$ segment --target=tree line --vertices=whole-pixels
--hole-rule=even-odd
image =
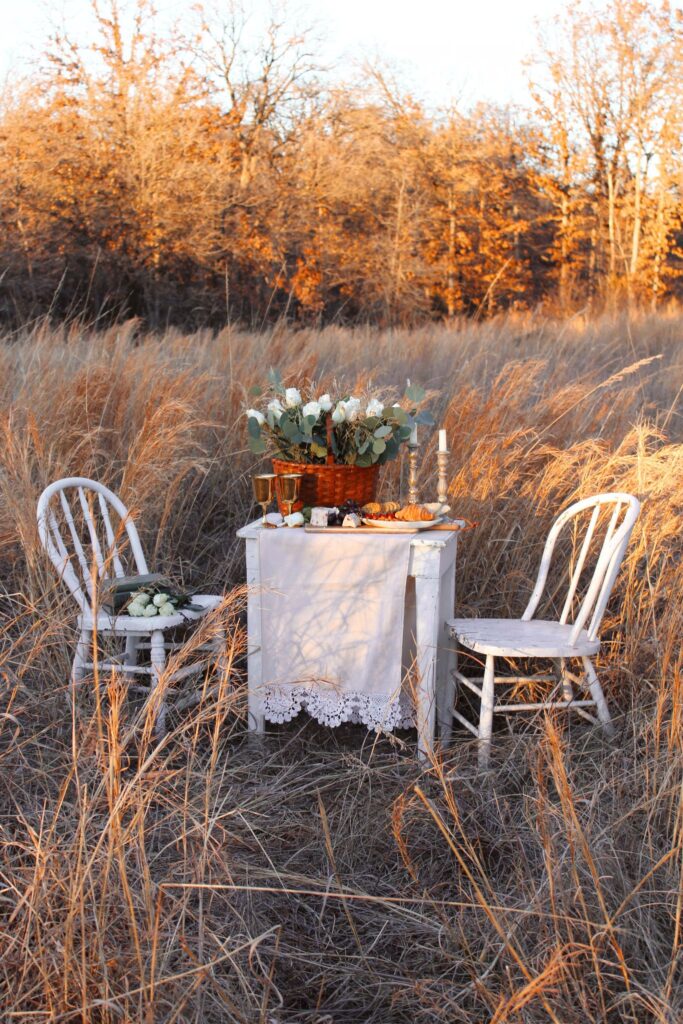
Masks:
[[[161,30],[150,0],[124,11],[115,0],[93,2],[94,41],[86,45],[58,32],[50,37],[43,56],[26,79],[6,86],[0,110],[0,316],[7,324],[40,316],[141,317],[151,326],[218,324],[229,318],[256,325],[285,316],[303,322],[403,324],[545,304],[562,310],[627,302],[658,304],[683,292],[682,159],[683,14],[667,2],[612,0],[598,8],[573,0],[562,15],[544,26],[528,64],[529,104],[525,107],[480,105],[431,111],[377,66],[367,66],[354,82],[339,83],[318,64],[312,39],[273,17],[258,40],[248,39],[246,14],[237,4],[196,10],[196,25]]]

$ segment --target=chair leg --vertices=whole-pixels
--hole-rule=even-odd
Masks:
[[[133,666],[137,665],[137,653],[140,637],[130,634],[126,638],[125,661],[127,666]]]
[[[568,701],[573,701],[575,696],[571,681],[567,673],[567,664],[566,659],[558,659],[558,680],[561,684],[563,700]]]
[[[589,685],[591,696],[595,702],[598,717],[603,727],[604,733],[610,737],[614,735],[614,728],[603,692],[593,665],[588,657],[583,657],[582,659]]]
[[[439,724],[439,738],[442,748],[447,748],[451,742],[453,722],[453,708],[455,704],[457,695],[456,680],[454,673],[457,669],[457,640],[447,637],[446,643],[450,645],[442,653],[444,664],[443,672],[445,677],[441,691],[441,706],[437,710],[437,717]]]
[[[152,699],[161,681],[166,661],[164,642],[164,633],[160,630],[156,630],[151,633],[150,645],[151,664],[154,670],[153,675],[153,688],[149,698]],[[162,739],[166,731],[166,719],[167,705],[163,700],[159,705],[155,725],[155,734],[158,739]]]
[[[85,678],[86,674],[85,665],[91,660],[92,646],[92,631],[84,629],[82,629],[77,645],[73,663],[68,697],[67,698],[69,705],[72,706],[75,699],[75,691],[77,684]]]
[[[484,769],[488,768],[489,762],[493,721],[495,660],[493,655],[487,655],[483,680],[478,733],[478,760],[480,768]]]
[[[227,639],[225,629],[221,627],[217,631],[214,642],[214,646],[217,653],[216,664],[216,668],[221,678],[228,668],[226,648],[227,648]]]

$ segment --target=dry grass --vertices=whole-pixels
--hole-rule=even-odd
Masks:
[[[529,317],[402,334],[329,329],[322,332],[136,337],[134,325],[100,334],[38,326],[0,346],[2,642],[0,661],[0,998],[3,1020],[375,1024],[390,1022],[669,1022],[683,1017],[680,949],[683,903],[683,729],[681,688],[683,455],[680,389],[683,378],[683,316],[673,313],[615,321],[550,323]],[[134,712],[114,680],[99,678],[71,718],[63,701],[73,637],[63,626],[69,605],[39,551],[34,523],[36,496],[49,480],[74,472],[101,478],[136,508],[154,568],[175,567],[188,581],[228,588],[242,579],[241,554],[233,532],[249,513],[249,458],[239,417],[243,388],[261,379],[269,362],[291,374],[395,384],[410,376],[439,391],[434,403],[454,442],[452,493],[459,511],[481,522],[459,551],[458,598],[460,614],[520,613],[526,601],[545,532],[556,510],[571,499],[611,487],[633,491],[647,500],[606,623],[600,672],[618,720],[618,740],[609,745],[584,723],[537,719],[528,732],[496,737],[493,773],[486,780],[477,771],[471,742],[459,734],[443,761],[421,770],[410,734],[378,740],[356,726],[330,731],[300,720],[273,731],[259,750],[245,740],[241,592],[228,597],[233,656],[218,697],[174,718],[169,738],[155,748],[148,727],[124,744]]]

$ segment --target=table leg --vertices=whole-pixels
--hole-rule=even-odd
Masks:
[[[455,694],[453,671],[457,666],[456,641],[450,637],[446,622],[453,617],[455,604],[455,561],[446,570],[441,579],[439,605],[439,649],[437,663],[437,679],[436,683],[437,697],[437,714],[440,744],[445,748],[450,743],[452,728],[452,710]]]
[[[248,649],[247,665],[248,673],[248,731],[261,735],[265,730],[265,722],[262,703],[262,660],[261,656],[262,630],[260,581],[260,569],[258,553],[258,540],[249,538],[246,545],[246,561],[248,592],[247,599]]]
[[[260,701],[256,699],[254,694],[250,689],[248,697],[248,731],[258,734],[263,734],[265,731],[265,720]]]
[[[418,760],[427,760],[433,748],[436,717],[436,673],[437,651],[440,636],[439,605],[440,579],[432,577],[417,577],[415,581],[416,601],[416,656],[418,672],[418,691],[416,695],[416,720],[418,736]]]

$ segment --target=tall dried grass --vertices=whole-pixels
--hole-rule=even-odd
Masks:
[[[674,311],[654,317],[554,323],[527,316],[411,332],[343,331],[198,334],[139,337],[134,324],[100,333],[38,324],[0,345],[2,646],[0,652],[0,1004],[6,1021],[341,1022],[668,1022],[682,1019],[683,705],[681,698],[683,453],[680,390],[683,379],[683,317]],[[607,488],[631,490],[646,500],[608,616],[599,669],[619,726],[611,745],[582,722],[537,717],[526,732],[496,736],[493,773],[479,774],[470,741],[460,734],[441,760],[421,769],[409,735],[378,739],[355,726],[333,731],[300,721],[273,730],[261,748],[245,739],[241,590],[228,596],[232,658],[219,694],[178,715],[164,744],[155,748],[149,727],[125,743],[133,712],[116,680],[98,677],[71,717],[63,700],[73,642],[71,608],[38,548],[34,504],[42,487],[57,476],[80,473],[108,482],[136,510],[151,563],[196,583],[230,589],[244,574],[234,531],[250,512],[249,475],[253,468],[240,418],[243,389],[261,379],[269,363],[292,375],[390,386],[410,375],[435,391],[435,408],[453,443],[453,504],[480,523],[458,551],[459,614],[518,614],[525,604],[547,528],[560,505]],[[432,440],[425,450],[422,488],[433,486]],[[383,486],[395,487],[398,467],[390,468]]]

